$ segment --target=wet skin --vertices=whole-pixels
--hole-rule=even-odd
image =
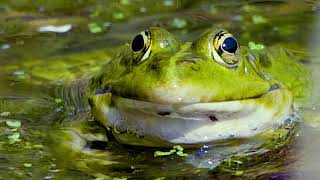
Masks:
[[[105,65],[97,75],[93,77],[87,90],[87,94],[94,118],[106,128],[110,130],[117,141],[124,144],[143,146],[167,146],[173,144],[197,144],[218,141],[227,139],[251,137],[260,133],[276,129],[293,113],[292,104],[293,94],[298,96],[305,82],[300,76],[306,72],[300,65],[292,61],[290,56],[281,48],[265,48],[261,50],[251,50],[245,47],[240,48],[235,36],[224,30],[209,30],[200,35],[198,39],[193,42],[180,43],[174,36],[164,29],[153,27],[136,35],[130,44],[125,44],[118,54]],[[283,71],[287,72],[283,76]]]

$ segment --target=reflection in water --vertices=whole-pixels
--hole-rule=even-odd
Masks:
[[[320,137],[320,92],[320,38],[319,34],[320,30],[320,12],[318,12],[317,21],[318,23],[314,26],[313,33],[311,36],[310,47],[312,50],[312,65],[308,68],[310,68],[313,79],[313,90],[311,103],[309,109],[304,112],[305,116],[305,125],[302,131],[302,138],[301,149],[303,156],[303,165],[301,169],[303,173],[303,179],[318,179],[320,176]],[[298,176],[297,179],[301,179],[302,178]]]

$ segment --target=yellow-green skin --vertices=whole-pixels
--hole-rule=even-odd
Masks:
[[[240,47],[240,53],[237,55],[240,61],[236,68],[229,68],[217,62],[212,54],[213,49],[213,36],[218,31],[210,30],[200,35],[198,39],[193,42],[182,43],[176,40],[174,36],[164,29],[154,27],[149,30],[151,33],[150,54],[145,60],[141,61],[142,54],[133,53],[129,44],[126,44],[118,54],[105,65],[97,75],[93,77],[89,86],[87,92],[92,109],[92,113],[95,118],[108,129],[112,129],[114,125],[110,125],[110,121],[106,115],[106,111],[115,106],[118,102],[117,98],[122,98],[142,102],[167,105],[180,105],[206,103],[229,102],[238,101],[244,104],[253,104],[253,106],[260,104],[262,108],[269,109],[275,108],[279,110],[274,114],[281,114],[283,109],[289,113],[292,105],[292,96],[297,97],[305,96],[308,83],[305,79],[307,73],[303,67],[294,61],[293,57],[280,47],[265,48],[258,50],[252,50],[245,47]],[[162,135],[158,137],[152,137],[146,142],[135,142],[134,145],[148,145],[152,139],[160,139],[166,141]],[[276,90],[275,95],[269,93],[275,85],[280,86],[280,90]],[[106,93],[96,93],[102,89],[106,90]]]

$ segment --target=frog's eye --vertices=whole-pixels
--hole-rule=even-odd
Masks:
[[[143,31],[134,37],[134,38],[131,43],[131,50],[136,58],[137,59],[141,61],[142,61],[148,58],[150,54],[150,47],[151,39],[151,35],[150,31]]]
[[[226,52],[230,53],[234,53],[236,52],[238,48],[238,44],[235,38],[233,37],[227,37],[229,38],[225,38],[221,46],[221,49]]]
[[[133,40],[131,44],[132,51],[134,52],[138,52],[144,49],[145,45],[143,36],[140,34],[136,36]]]
[[[240,60],[237,56],[237,55],[239,51],[239,45],[237,41],[233,36],[233,35],[226,31],[221,30],[216,35],[215,33],[213,40],[213,49],[212,54],[215,61],[229,68],[234,68],[238,66]]]

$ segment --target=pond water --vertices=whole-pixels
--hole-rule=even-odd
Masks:
[[[163,179],[170,178],[203,179],[216,178],[281,179],[298,177],[317,176],[317,148],[314,137],[318,135],[320,126],[318,85],[319,79],[319,51],[320,47],[318,18],[320,7],[318,1],[306,0],[277,0],[261,1],[257,0],[235,1],[200,0],[196,1],[186,0],[164,0],[154,1],[132,0],[109,0],[104,1],[82,0],[67,1],[61,0],[52,1],[40,0],[1,0],[0,5],[0,139],[0,179],[117,179]],[[265,142],[257,139],[210,146],[205,145],[201,148],[185,150],[189,157],[172,156],[154,157],[155,148],[128,147],[112,142],[106,144],[92,143],[91,147],[99,147],[92,153],[84,154],[72,152],[66,144],[60,143],[59,136],[51,137],[72,122],[91,120],[90,111],[83,93],[86,79],[98,71],[100,66],[110,59],[120,46],[129,42],[137,33],[153,26],[164,27],[182,41],[192,41],[208,28],[222,28],[232,32],[243,46],[247,46],[250,41],[268,46],[279,45],[303,57],[300,62],[311,72],[314,86],[307,98],[297,100],[297,115],[302,122],[292,128],[268,147]],[[159,149],[165,151],[169,149]]]

